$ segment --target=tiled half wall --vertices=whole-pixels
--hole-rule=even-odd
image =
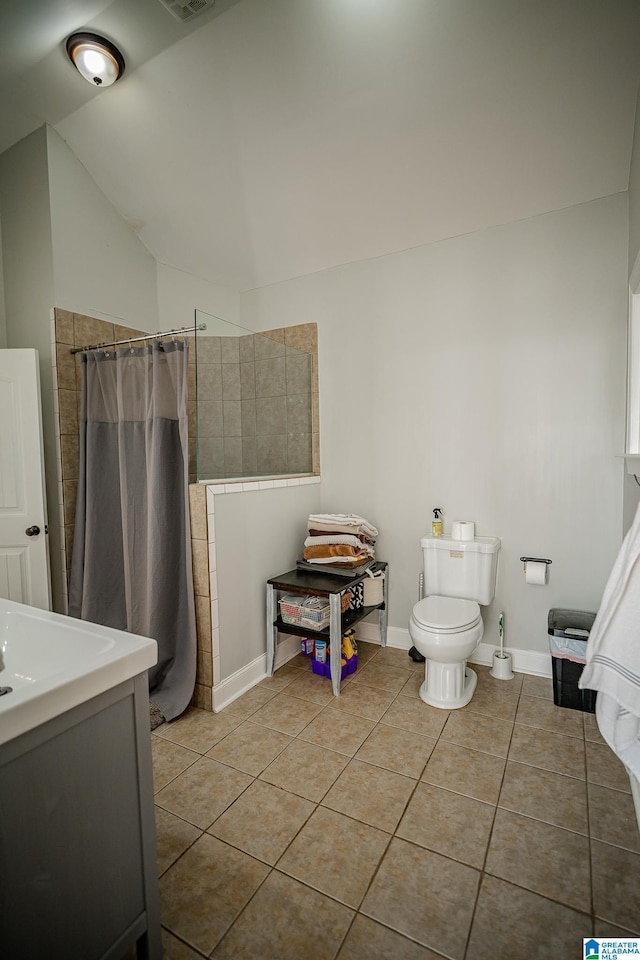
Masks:
[[[191,522],[198,643],[198,664],[193,704],[210,712],[213,708],[213,689],[221,682],[221,641],[218,586],[218,564],[215,519],[215,506],[219,496],[245,493],[320,482],[320,477],[315,476],[261,480],[221,484],[190,484]]]

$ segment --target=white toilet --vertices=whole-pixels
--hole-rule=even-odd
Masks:
[[[479,538],[463,541],[442,537],[423,537],[421,541],[423,556],[424,586],[425,597],[414,606],[409,624],[409,633],[416,648],[425,658],[425,680],[419,691],[421,699],[432,706],[447,709],[463,707],[472,699],[478,677],[465,663],[480,643],[484,628],[479,605],[488,605],[494,599],[498,558],[501,542],[499,538]]]

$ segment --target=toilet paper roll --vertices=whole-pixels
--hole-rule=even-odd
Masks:
[[[525,579],[527,584],[542,585],[546,584],[547,564],[542,562],[528,561],[525,565]]]
[[[451,537],[456,540],[467,541],[475,539],[475,523],[471,521],[453,521]]]

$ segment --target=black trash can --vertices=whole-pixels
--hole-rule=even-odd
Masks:
[[[596,614],[560,608],[551,608],[548,614],[548,629],[550,650],[552,657],[554,703],[559,706],[591,713],[595,713],[596,691],[579,689],[578,683],[586,662],[586,649],[590,631]]]

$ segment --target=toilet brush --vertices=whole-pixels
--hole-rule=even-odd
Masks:
[[[500,649],[494,652],[492,668],[490,672],[491,676],[497,679],[506,680],[512,679],[514,675],[512,670],[511,655],[504,653],[504,615],[501,613],[498,620],[500,644]]]

